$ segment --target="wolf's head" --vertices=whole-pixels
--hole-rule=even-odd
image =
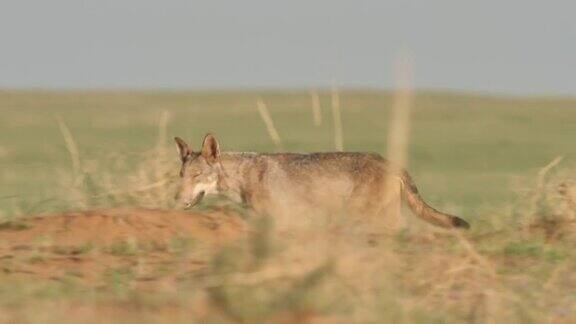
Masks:
[[[220,154],[219,143],[213,135],[207,134],[203,140],[202,147],[200,152],[194,152],[181,138],[177,137],[175,139],[182,163],[180,173],[182,180],[181,188],[176,198],[186,209],[199,203],[205,195],[218,194],[226,189],[225,178],[225,174],[220,161]]]

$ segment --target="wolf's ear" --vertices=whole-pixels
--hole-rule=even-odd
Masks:
[[[215,137],[211,134],[207,134],[204,139],[203,141],[201,154],[209,164],[211,164],[217,162],[220,158],[220,153],[219,144]]]
[[[179,154],[182,161],[183,163],[186,159],[186,158],[192,154],[192,149],[190,149],[186,142],[180,138],[179,137],[175,137],[175,142],[176,142]]]

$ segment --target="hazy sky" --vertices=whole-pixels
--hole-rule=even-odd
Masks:
[[[238,0],[234,1],[134,0],[0,0],[0,88],[30,87],[39,88],[172,88],[195,89],[218,88],[262,88],[327,86],[334,77],[342,86],[384,88],[392,86],[392,63],[397,52],[402,48],[412,53],[416,86],[422,88],[441,88],[527,94],[554,93],[576,95],[576,1],[537,0],[425,0],[415,1],[401,0],[347,1],[325,0]]]

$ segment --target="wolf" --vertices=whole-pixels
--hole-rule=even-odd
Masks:
[[[278,215],[294,218],[302,214],[313,215],[343,214],[361,218],[391,218],[393,228],[400,218],[401,202],[405,202],[415,215],[429,223],[444,228],[469,228],[470,224],[461,218],[441,212],[431,207],[422,199],[414,182],[406,170],[402,169],[375,153],[337,152],[311,153],[306,154],[290,153],[221,152],[219,142],[213,134],[207,134],[203,140],[200,150],[195,151],[181,138],[175,137],[181,163],[180,174],[182,180],[177,199],[184,208],[189,208],[197,204],[205,197],[211,195],[221,195],[243,205],[259,214]]]

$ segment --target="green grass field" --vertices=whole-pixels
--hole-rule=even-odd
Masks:
[[[576,240],[576,188],[574,182],[576,99],[546,98],[519,98],[431,92],[417,92],[411,117],[408,167],[424,198],[437,208],[466,218],[474,228],[468,233],[440,233],[412,222],[410,228],[371,247],[362,238],[326,228],[286,236],[276,235],[265,220],[248,219],[252,230],[242,242],[208,254],[197,242],[176,238],[166,246],[145,245],[131,237],[113,246],[58,246],[43,236],[33,248],[9,245],[2,237],[27,228],[18,221],[33,215],[116,207],[148,207],[169,209],[173,194],[168,187],[145,189],[156,180],[176,178],[179,160],[171,137],[180,136],[198,148],[205,133],[217,134],[223,150],[264,152],[277,150],[255,105],[259,96],[266,103],[286,151],[310,152],[334,150],[334,130],[329,91],[320,93],[323,125],[313,125],[311,95],[306,92],[70,92],[0,91],[0,276],[0,322],[159,322],[258,323],[262,322],[381,323],[572,323],[576,321]],[[340,92],[344,145],[346,151],[375,151],[385,156],[393,94],[374,91],[344,91]],[[80,270],[41,278],[19,270],[37,267],[56,273],[62,260],[81,263],[97,284],[84,284]],[[98,274],[90,273],[92,261],[115,265]],[[559,164],[542,169],[559,156],[564,157]],[[202,259],[201,271],[189,272],[186,267],[197,267]],[[142,289],[152,275],[155,286]]]
[[[173,135],[178,135],[198,145],[206,132],[218,134],[224,150],[266,152],[275,149],[256,110],[255,101],[258,95],[266,102],[287,150],[305,152],[334,150],[334,145],[329,93],[320,94],[324,122],[320,127],[313,126],[310,95],[305,92],[273,92],[251,93],[108,92],[94,93],[73,92],[57,93],[2,91],[0,96],[0,211],[4,216],[32,209],[37,212],[64,209],[55,190],[61,182],[55,170],[72,171],[69,155],[56,118],[61,118],[69,128],[79,148],[80,159],[93,159],[108,153],[129,155],[156,147],[158,140],[158,124],[164,110],[170,114],[165,145],[169,145]],[[412,118],[409,158],[409,168],[425,198],[437,206],[473,219],[488,211],[511,203],[518,192],[519,181],[534,176],[537,170],[557,156],[564,156],[569,164],[576,155],[573,144],[576,137],[576,100],[504,98],[443,93],[418,93]],[[377,151],[385,155],[391,96],[386,92],[350,91],[341,93],[345,151]]]

